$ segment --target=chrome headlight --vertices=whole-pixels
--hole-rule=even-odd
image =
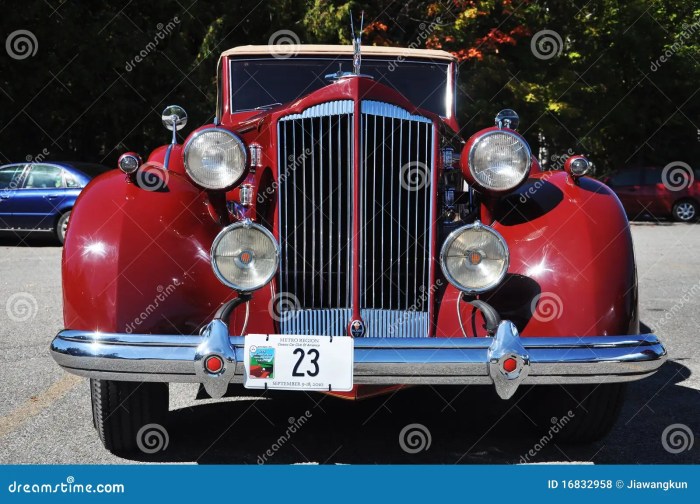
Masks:
[[[528,176],[531,166],[531,154],[529,146],[525,140],[516,133],[506,130],[491,130],[478,137],[471,146],[468,157],[468,163],[470,174],[476,182],[486,189],[498,192],[510,191],[515,188]]]
[[[213,269],[216,275],[222,283],[240,292],[250,292],[258,289],[268,283],[277,271],[279,260],[279,245],[270,231],[259,225],[246,221],[232,224],[223,229],[216,237],[212,246],[211,257]]]
[[[440,259],[442,270],[446,278],[459,289],[468,293],[480,293],[488,290],[499,284],[506,274],[509,263],[509,253],[507,245],[502,236],[493,229],[478,222],[465,226],[454,231],[447,238],[441,250]]]
[[[245,145],[239,137],[229,131],[218,128],[209,128],[198,132],[187,143],[184,150],[184,163],[186,171],[195,183],[203,188],[216,190],[230,188],[240,179],[246,169],[247,157]]]

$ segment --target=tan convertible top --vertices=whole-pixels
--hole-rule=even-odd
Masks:
[[[362,46],[362,56],[373,56],[419,58],[423,59],[453,61],[457,58],[450,53],[442,50],[422,49],[416,49],[380,46]],[[351,45],[301,44],[297,46],[283,46],[284,51],[298,55],[315,55],[320,56],[353,55],[353,49]],[[247,45],[233,48],[223,52],[221,56],[267,56],[278,54],[281,49],[273,45]]]

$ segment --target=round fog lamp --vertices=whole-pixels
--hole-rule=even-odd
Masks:
[[[441,250],[440,261],[443,272],[448,281],[464,292],[475,294],[489,290],[499,284],[505,276],[509,263],[509,251],[506,243],[500,234],[490,227],[483,225],[478,221],[473,224],[465,226],[454,231],[448,236]]]
[[[249,221],[234,223],[223,229],[214,240],[211,253],[212,266],[217,277],[221,282],[239,292],[250,292],[260,288],[269,282],[277,271],[279,260],[279,248],[277,242],[271,232],[265,228]]]

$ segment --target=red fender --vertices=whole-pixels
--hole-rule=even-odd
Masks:
[[[593,179],[583,177],[576,182],[565,172],[547,172],[533,175],[521,188],[500,200],[494,210],[494,227],[508,243],[511,256],[507,278],[497,289],[481,297],[496,308],[503,318],[513,320],[523,336],[584,336],[637,334],[639,330],[637,303],[637,283],[632,241],[627,219],[617,196],[605,185]],[[437,336],[462,336],[462,331],[457,320],[456,307],[457,290],[449,284],[442,294],[437,324]],[[473,335],[469,305],[461,302],[463,319],[469,336]],[[480,324],[476,324],[478,336],[485,334]]]
[[[209,214],[205,194],[175,172],[161,170],[163,184],[156,190],[145,190],[126,178],[122,172],[115,170],[95,178],[80,195],[72,214],[63,256],[64,316],[65,328],[111,332],[148,333],[193,333],[208,320],[221,303],[233,294],[215,278],[209,260],[209,250],[213,239],[220,229]]]

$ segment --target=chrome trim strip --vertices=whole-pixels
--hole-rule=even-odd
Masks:
[[[361,113],[366,114],[393,118],[426,123],[433,123],[430,119],[422,116],[411,114],[401,107],[383,102],[368,100],[363,100],[361,104]]]
[[[309,118],[317,118],[332,115],[353,114],[354,103],[353,100],[337,100],[335,101],[331,101],[312,106],[306,109],[301,113],[288,115],[280,118],[279,121],[285,121]]]
[[[280,317],[280,328],[282,334],[288,334],[309,335],[322,334],[330,337],[345,336],[347,332],[346,328],[352,312],[350,308],[333,308],[331,309],[305,309],[284,311]]]
[[[638,380],[654,373],[667,358],[666,350],[654,334],[621,336],[520,338],[509,321],[503,321],[494,338],[429,338],[419,337],[397,338],[358,338],[354,340],[355,353],[354,382],[358,384],[495,384],[502,397],[509,397],[520,384],[555,384],[608,383]],[[222,383],[242,383],[244,336],[228,336],[229,349],[222,341],[229,332],[223,322],[215,320],[203,331],[202,336],[113,334],[70,330],[61,331],[51,343],[51,355],[58,364],[71,373],[94,378],[133,381],[204,383],[216,396],[225,388]],[[199,369],[202,359],[213,353],[222,354],[230,365],[235,361],[235,375],[227,374],[221,378],[209,376],[203,379]],[[520,370],[514,378],[503,376],[494,378],[495,366],[509,356],[521,357]],[[527,356],[527,373],[523,372],[525,360]],[[498,388],[506,386],[506,394]]]

